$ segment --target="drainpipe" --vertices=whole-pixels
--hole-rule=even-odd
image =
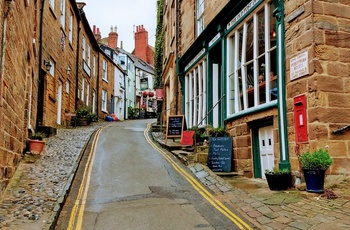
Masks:
[[[43,81],[44,76],[42,76],[41,66],[42,64],[42,60],[43,40],[42,42],[43,36],[43,23],[45,0],[41,0],[40,18],[39,27],[39,50],[38,69],[38,95],[37,100],[38,98],[37,105],[36,123],[36,127],[38,127],[41,123],[42,122],[41,119],[43,115],[40,111],[43,106],[42,96],[41,85],[41,81]]]
[[[77,41],[76,58],[76,74],[75,79],[76,77],[75,94],[75,112],[78,108],[78,99],[79,81],[79,63],[80,45],[80,41],[81,23],[81,19],[82,19],[81,15],[84,14],[83,8],[85,5],[82,6],[82,7],[78,9],[79,12],[77,24],[78,24],[77,37]]]
[[[179,51],[179,12],[180,14],[179,9],[179,0],[177,0],[176,3],[176,30],[175,34],[176,46],[176,59],[175,63],[176,67],[175,71],[177,76],[176,79],[176,95],[175,110],[175,114],[178,114],[179,92],[179,86],[178,88],[180,74],[178,73],[177,69],[178,69]]]
[[[7,3],[7,10],[4,15],[3,20],[2,31],[1,50],[0,70],[0,118],[2,117],[3,101],[3,96],[4,78],[4,67],[5,59],[6,41],[6,34],[7,18],[11,8],[11,4],[12,0],[8,0]]]

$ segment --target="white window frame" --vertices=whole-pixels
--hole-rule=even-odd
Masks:
[[[89,106],[89,94],[90,86],[91,85],[87,84],[86,95],[86,106]]]
[[[271,18],[273,18],[271,14],[272,10],[270,9],[274,4],[267,3],[262,6],[260,10],[253,14],[251,14],[245,19],[243,23],[236,27],[227,37],[227,102],[227,116],[229,117],[240,113],[249,109],[260,107],[276,100],[271,97],[270,90],[273,88],[272,83],[269,79],[271,70],[271,53],[276,51],[276,45],[271,46],[271,28]],[[261,101],[259,90],[260,86],[259,77],[260,73],[264,73],[264,78],[265,99]],[[263,14],[264,20],[264,35],[259,34],[259,22],[259,14]],[[246,60],[247,46],[253,45],[253,55],[252,59]],[[254,88],[253,94],[254,104],[249,106],[248,89],[252,87]],[[247,40],[251,37],[247,36],[249,32],[253,32],[252,44],[248,44]],[[253,76],[248,74],[249,69],[248,66],[253,66]],[[259,44],[264,47],[264,51],[259,53]],[[248,28],[248,23],[252,23],[253,29]],[[249,85],[250,78],[253,84]]]
[[[83,77],[82,82],[81,96],[81,100],[84,101],[85,87],[85,80]]]
[[[196,32],[197,37],[201,34],[204,29],[204,0],[197,0],[196,3],[196,28],[197,28]]]
[[[56,76],[55,75],[55,62],[51,60],[49,61],[51,65],[51,67],[49,72],[52,77]]]
[[[108,72],[108,67],[107,62],[108,61],[104,60],[102,62],[102,78],[104,81],[108,81],[108,74],[107,70]]]
[[[69,19],[69,30],[68,35],[70,43],[74,42],[73,41],[73,16],[72,11]]]
[[[101,100],[102,106],[101,104],[101,109],[103,112],[107,112],[107,92],[106,90],[102,90],[102,96],[101,98],[102,102]]]
[[[70,83],[68,79],[66,82],[66,93],[69,94],[70,87]]]
[[[185,78],[185,100],[184,98],[185,106],[185,117],[188,124],[190,128],[194,126],[202,127],[206,125],[207,123],[206,115],[207,111],[207,78],[206,69],[207,67],[206,60],[204,59],[186,73]]]
[[[94,54],[93,59],[93,75],[96,76],[96,57]]]
[[[91,50],[90,45],[87,45],[87,60],[86,61],[88,66],[90,67],[91,63],[91,55],[90,57],[91,53]]]
[[[53,10],[55,5],[55,0],[49,0],[49,1],[50,6]]]
[[[61,0],[60,7],[60,12],[61,10],[60,15],[60,22],[63,29],[65,28],[65,0]]]
[[[86,58],[86,39],[84,35],[82,38],[82,58],[85,62]]]

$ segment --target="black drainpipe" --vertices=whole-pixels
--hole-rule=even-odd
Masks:
[[[43,120],[43,113],[44,101],[42,97],[43,97],[44,85],[44,74],[41,68],[42,62],[42,57],[43,43],[42,38],[43,40],[43,23],[45,0],[41,0],[40,18],[39,29],[39,52],[38,71],[38,95],[37,108],[36,127],[37,127],[41,125]]]
[[[83,12],[82,8],[77,10],[79,11],[78,19],[78,24],[77,37],[77,41],[76,58],[76,79],[75,96],[75,110],[79,109],[78,108],[78,98],[79,80],[79,63],[80,45],[80,40],[81,22],[81,15],[85,12]]]

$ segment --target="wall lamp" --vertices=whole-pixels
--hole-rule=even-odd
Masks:
[[[52,66],[51,62],[49,61],[45,61],[44,59],[44,64],[47,72],[49,72]]]
[[[70,74],[71,70],[72,69],[68,66],[66,69],[66,73],[69,74]]]

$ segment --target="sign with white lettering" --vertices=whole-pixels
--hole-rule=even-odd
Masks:
[[[308,51],[305,52],[300,54],[290,59],[290,80],[294,80],[301,77],[309,74],[309,68],[308,61],[309,63],[308,56]]]
[[[214,172],[231,172],[232,152],[232,137],[212,137],[209,141],[209,146],[208,161],[207,163],[209,168]]]

